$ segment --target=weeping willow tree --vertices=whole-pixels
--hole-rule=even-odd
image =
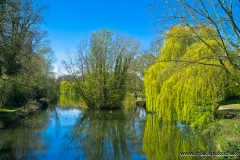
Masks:
[[[159,54],[161,54],[155,62],[147,71],[145,75],[145,83],[147,110],[153,112],[157,112],[160,117],[169,120],[177,120],[197,126],[201,126],[206,123],[212,120],[214,115],[215,110],[213,106],[218,102],[228,96],[234,96],[239,95],[239,90],[236,86],[227,72],[221,63],[223,63],[231,73],[237,73],[225,58],[216,38],[212,36],[216,31],[209,26],[204,25],[189,28],[189,27],[177,25],[172,27],[166,34],[166,40]],[[235,57],[236,53],[234,50],[230,53]],[[199,36],[203,37],[204,42],[198,39]],[[233,76],[238,76],[237,74]]]
[[[138,54],[139,50],[139,44],[133,39],[124,35],[114,35],[113,32],[105,29],[102,29],[101,31],[93,33],[89,39],[85,39],[78,47],[77,53],[71,56],[68,56],[68,60],[63,62],[65,68],[68,74],[72,76],[74,80],[71,82],[66,81],[62,82],[60,88],[61,92],[67,92],[73,94],[80,94],[82,104],[87,107],[97,109],[112,109],[121,107],[126,93],[126,81],[128,69],[133,58]]]

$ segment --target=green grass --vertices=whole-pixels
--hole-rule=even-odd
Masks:
[[[147,99],[146,98],[145,94],[138,94],[138,99],[145,100],[143,99]]]
[[[240,104],[227,104],[219,106],[222,108],[231,109],[240,109]]]
[[[229,109],[240,110],[240,100],[238,99],[234,99],[232,100],[225,100],[220,102],[220,109],[219,107],[220,110],[225,109]]]
[[[137,96],[138,100],[142,100],[146,99],[146,98],[145,94],[142,94],[138,93]],[[126,96],[132,96],[134,100],[134,93],[127,93]]]
[[[221,105],[220,108],[223,109],[233,109],[240,110],[240,104],[227,104],[225,105]]]
[[[238,152],[237,157],[226,156],[222,157],[216,157],[216,159],[240,159],[240,120],[238,119],[224,119],[224,113],[220,112],[217,112],[217,116],[218,118],[217,120],[210,123],[206,126],[204,128],[201,133],[208,138],[212,139],[214,145],[216,149],[215,151],[218,152],[228,152],[226,153]],[[240,110],[240,99],[232,99],[230,100],[225,100],[220,102],[220,106],[219,110],[235,110],[236,112]]]
[[[0,113],[12,113],[18,111],[14,109],[10,109],[0,108]]]
[[[21,107],[17,106],[19,107],[9,109],[5,108],[0,108],[0,114],[14,113],[15,112],[24,110],[24,108],[22,105]]]
[[[134,94],[128,93],[127,93],[125,97],[124,102],[123,104],[125,109],[134,109],[135,107],[136,99],[134,98]]]
[[[219,152],[228,152],[226,153],[238,152],[238,157],[218,157],[218,159],[236,159],[240,158],[240,121],[236,120],[222,119],[221,120],[213,122],[207,125],[207,126],[202,132],[203,135],[209,137],[213,140],[214,144],[216,147],[216,151]]]

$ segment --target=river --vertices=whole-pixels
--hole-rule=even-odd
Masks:
[[[68,159],[111,160],[119,159],[123,160],[134,159],[141,160],[150,159],[154,160],[167,159],[209,159],[210,157],[179,156],[181,152],[207,152],[211,151],[211,145],[201,137],[194,133],[187,127],[179,123],[172,123],[159,121],[157,115],[151,114],[147,114],[143,108],[138,107],[137,109],[105,111],[84,110],[71,104],[67,105],[58,105],[50,107],[45,111],[22,121],[19,126],[10,128],[0,131],[0,160],[8,159],[12,160],[17,159],[42,159],[46,160],[61,159],[67,160]]]

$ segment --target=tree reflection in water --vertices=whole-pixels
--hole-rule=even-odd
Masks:
[[[0,159],[75,159],[105,160],[109,159],[113,160],[122,159],[148,159],[152,160],[165,159],[198,159],[199,157],[179,157],[180,152],[189,152],[212,151],[208,144],[204,142],[202,138],[192,133],[187,127],[180,124],[163,122],[159,121],[157,115],[147,114],[143,108],[130,109],[129,111],[123,110],[104,111],[96,110],[86,110],[82,111],[78,108],[69,107],[52,107],[48,108],[48,112],[44,112],[37,116],[25,121],[19,127],[12,129],[8,129],[0,132]],[[202,159],[211,157],[200,157]]]
[[[42,113],[41,116],[35,117],[37,118],[32,119],[32,121],[23,121],[21,125],[16,128],[12,129],[10,128],[3,131],[5,132],[1,132],[0,147],[0,159],[2,160],[27,159],[36,159],[47,152],[47,144],[43,144],[44,140],[41,131],[45,129],[47,123],[48,124],[49,122],[47,113]],[[48,141],[50,143],[49,139],[46,142]]]
[[[142,139],[142,134],[140,122],[136,120],[139,116],[135,116],[134,120],[124,114],[123,110],[105,111],[100,111],[86,110],[78,120],[74,127],[72,131],[72,136],[67,147],[71,149],[71,145],[77,145],[78,149],[84,152],[84,157],[87,159],[132,159],[133,153],[141,157],[142,151],[141,153]]]
[[[8,141],[5,141],[2,145],[0,149],[0,159],[7,159],[11,160],[10,159],[12,160],[17,159],[15,153],[15,152],[12,146],[12,143]]]
[[[143,146],[143,150],[147,157],[152,160],[167,159],[185,159],[189,160],[202,159],[211,159],[211,157],[198,157],[192,156],[180,157],[180,152],[212,152],[211,148],[207,144],[201,137],[193,134],[191,130],[187,127],[178,123],[159,121],[158,116],[152,114],[148,114],[146,120],[146,124],[144,132]]]
[[[80,97],[79,95],[65,94],[60,94],[59,100],[59,104],[57,104],[63,107],[69,106],[74,107],[78,107],[82,105],[82,103],[80,101]]]

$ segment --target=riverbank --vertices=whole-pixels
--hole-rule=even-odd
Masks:
[[[213,142],[214,148],[215,148],[214,152],[220,152],[225,153],[232,154],[235,156],[231,156],[217,157],[217,159],[240,159],[240,100],[234,100],[230,101],[224,101],[220,103],[220,106],[217,113],[216,112],[216,117],[215,121],[212,122],[205,126],[200,132],[201,135],[212,142]],[[144,108],[146,104],[144,100],[135,100],[135,104]]]
[[[203,130],[201,134],[206,137],[212,140],[217,152],[232,153],[236,153],[238,157],[229,157],[231,156],[225,157],[218,157],[218,159],[240,159],[240,102],[239,100],[235,101],[228,101],[221,103],[221,105],[218,110],[217,117],[216,121],[213,122],[207,125]]]
[[[4,108],[0,108],[0,130],[17,124],[21,121],[20,120],[28,117],[39,113],[48,108],[48,104],[47,101],[43,100],[39,100],[35,102],[32,102],[28,103],[23,106],[19,106],[14,108],[8,109]]]

